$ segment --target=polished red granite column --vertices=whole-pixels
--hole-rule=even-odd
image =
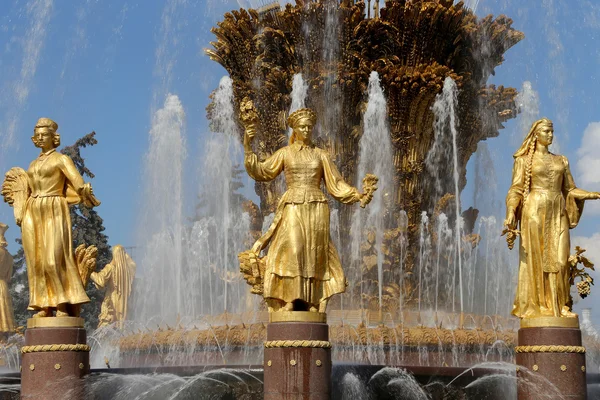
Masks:
[[[21,399],[52,400],[72,400],[85,399],[85,390],[82,378],[89,372],[89,347],[86,343],[86,332],[83,326],[83,319],[72,317],[49,317],[43,318],[29,319],[25,333],[25,344],[22,349],[21,376]]]
[[[518,400],[546,399],[555,398],[559,394],[565,399],[572,399],[583,400],[587,399],[585,350],[582,346],[581,332],[577,318],[561,318],[547,317],[528,320],[522,320],[521,327],[518,333],[518,345],[515,349],[516,355],[518,386]]]
[[[306,312],[277,312],[278,316],[267,325],[267,340],[264,352],[264,400],[329,400],[331,392],[331,346],[329,340],[329,329],[326,323],[325,314]]]

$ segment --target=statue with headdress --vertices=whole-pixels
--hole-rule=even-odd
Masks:
[[[249,176],[258,181],[269,181],[275,179],[280,173],[284,173],[287,189],[278,204],[272,224],[250,250],[240,253],[240,267],[245,279],[252,285],[252,292],[264,296],[270,312],[285,311],[307,311],[325,313],[328,300],[334,295],[344,292],[347,284],[337,251],[330,237],[330,213],[327,198],[320,188],[323,181],[330,196],[345,204],[360,202],[363,208],[370,202],[376,188],[377,178],[373,175],[366,175],[363,193],[345,182],[327,151],[316,147],[312,141],[312,132],[316,122],[316,113],[306,108],[295,111],[288,117],[288,124],[293,130],[288,144],[261,162],[252,149],[251,143],[256,133],[258,115],[251,101],[246,99],[241,104],[241,120],[245,127],[244,147],[245,151],[244,164]],[[268,245],[268,251],[263,257],[261,253]]]
[[[14,208],[15,222],[21,227],[30,293],[28,310],[38,311],[33,318],[50,317],[56,312],[56,317],[78,316],[82,304],[90,301],[84,289],[90,274],[95,266],[97,250],[93,245],[86,248],[83,244],[73,251],[72,231],[69,206],[81,203],[89,207],[97,206],[101,203],[95,198],[90,183],[85,183],[71,158],[56,151],[61,142],[57,123],[48,118],[41,118],[37,121],[32,139],[35,146],[41,149],[39,156],[32,161],[27,171],[16,167],[8,171],[2,186],[2,194],[5,201]]]
[[[5,233],[8,228],[7,224],[0,223],[0,332],[7,333],[12,333],[15,329],[14,315],[8,283],[12,277],[13,269],[13,258],[6,248],[8,244],[5,238]]]
[[[127,319],[128,301],[132,291],[132,287],[136,269],[136,264],[121,245],[115,245],[112,250],[113,257],[110,263],[105,266],[100,272],[91,272],[90,279],[98,288],[105,289],[105,295],[100,311],[98,328],[109,325],[113,323],[120,323]]]
[[[570,237],[569,230],[577,226],[581,216],[585,200],[600,199],[600,193],[587,191],[577,188],[571,174],[568,159],[564,156],[552,154],[548,149],[553,140],[553,124],[549,119],[543,118],[534,123],[520,148],[514,155],[514,165],[512,175],[512,184],[505,199],[507,208],[504,233],[507,237],[508,244],[511,249],[517,237],[520,237],[518,285],[512,314],[522,319],[542,317],[576,317],[571,308],[570,289],[576,275],[590,277],[576,266],[580,261],[589,268],[592,264],[581,256],[579,248],[576,256],[570,256]]]

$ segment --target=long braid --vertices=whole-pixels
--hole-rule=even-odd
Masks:
[[[533,155],[534,155],[537,139],[536,135],[531,142],[528,150],[525,171],[525,180],[523,198],[523,204],[526,201],[530,192],[530,188],[532,171]]]

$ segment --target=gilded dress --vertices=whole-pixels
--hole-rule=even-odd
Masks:
[[[2,246],[2,237],[0,234],[0,332],[14,332],[15,326],[12,303],[8,283],[12,277],[13,269],[13,258],[4,246]]]
[[[521,234],[519,256],[520,260],[517,291],[512,314],[521,318],[560,314],[568,302],[570,289],[569,280],[570,267],[568,263],[570,248],[570,238],[569,229],[577,226],[583,207],[583,201],[577,200],[569,193],[576,188],[566,157],[549,153],[544,155],[533,157],[531,168],[530,189],[527,199],[523,202],[527,161],[528,156],[517,157],[514,164],[512,182],[506,201],[507,207],[517,210],[517,217],[520,221],[520,230]],[[556,302],[552,301],[548,276],[552,273],[557,273]]]
[[[118,245],[113,248],[113,260],[108,264],[99,272],[92,272],[90,277],[97,287],[106,289],[105,296],[101,306],[101,311],[99,317],[99,323],[98,327],[107,326],[114,322],[120,322],[126,320],[127,316],[128,304],[129,297],[132,291],[132,286],[136,269],[136,265],[128,254],[126,254],[122,246]]]
[[[274,179],[283,170],[287,188],[278,205],[273,222],[268,230],[253,246],[252,251],[257,254],[269,244],[265,268],[263,297],[282,300],[289,303],[299,299],[311,305],[316,305],[336,294],[345,292],[346,282],[338,254],[330,238],[330,214],[327,199],[320,187],[323,180],[329,193],[340,202],[350,204],[360,200],[360,194],[357,189],[347,184],[343,179],[326,151],[297,141],[292,144],[280,149],[262,163],[253,152],[245,152],[245,167],[249,175],[257,181],[266,181]]]
[[[81,202],[78,193],[85,183],[70,158],[53,150],[43,153],[31,163],[27,172],[30,195],[26,202],[22,225],[22,239],[26,260],[30,293],[29,310],[39,310],[45,308],[55,308],[61,304],[82,304],[90,301],[85,292],[73,255],[71,225],[69,205]]]

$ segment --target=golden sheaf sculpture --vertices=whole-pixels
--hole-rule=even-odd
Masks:
[[[90,278],[98,288],[106,290],[104,299],[102,303],[98,327],[106,326],[115,322],[119,323],[127,319],[128,301],[132,291],[132,287],[136,269],[136,264],[121,245],[115,245],[112,250],[113,257],[110,263],[105,266],[100,272],[92,272]]]
[[[328,152],[315,146],[311,141],[312,131],[316,121],[316,114],[311,109],[301,109],[289,115],[288,122],[293,131],[288,145],[278,150],[264,161],[260,161],[251,148],[251,142],[256,133],[255,112],[251,101],[243,100],[241,119],[246,127],[244,140],[246,172],[256,181],[269,181],[284,173],[287,189],[279,202],[273,222],[266,232],[257,241],[251,250],[239,254],[241,270],[249,284],[253,286],[253,293],[262,294],[267,302],[270,311],[309,311],[325,313],[329,297],[345,291],[346,281],[337,251],[330,237],[330,211],[326,196],[320,189],[323,181],[328,192],[337,200],[346,204],[360,202],[363,207],[370,202],[376,189],[377,177],[369,174],[364,181],[364,194],[344,181],[330,157]],[[261,251],[269,246],[266,256],[260,257]]]
[[[70,205],[82,203],[89,207],[101,204],[94,196],[90,183],[86,184],[76,168],[71,158],[56,151],[60,143],[60,136],[57,131],[58,125],[50,119],[42,118],[37,121],[32,139],[35,146],[41,149],[40,155],[32,161],[27,171],[19,168],[12,168],[6,175],[2,190],[5,202],[14,207],[15,219],[22,231],[22,238],[26,261],[30,293],[28,309],[38,311],[33,317],[50,317],[56,309],[56,316],[78,316],[80,304],[90,301],[84,290],[84,283],[95,263],[95,247],[80,246],[77,250],[77,259],[74,254],[69,209]]]
[[[550,120],[544,118],[535,122],[520,148],[514,155],[515,160],[512,175],[512,183],[506,198],[507,213],[505,223],[508,244],[511,248],[517,236],[520,236],[519,256],[520,260],[517,291],[512,313],[519,318],[552,317],[575,317],[570,308],[570,289],[572,282],[572,267],[577,264],[577,260],[570,260],[570,230],[578,224],[585,200],[600,199],[600,193],[586,191],[576,187],[566,157],[549,153],[548,146],[553,142],[553,125]]]
[[[8,227],[6,224],[0,223],[0,332],[7,333],[14,333],[15,327],[13,308],[8,283],[12,277],[14,260],[12,256],[6,248],[8,244],[4,235]]]

